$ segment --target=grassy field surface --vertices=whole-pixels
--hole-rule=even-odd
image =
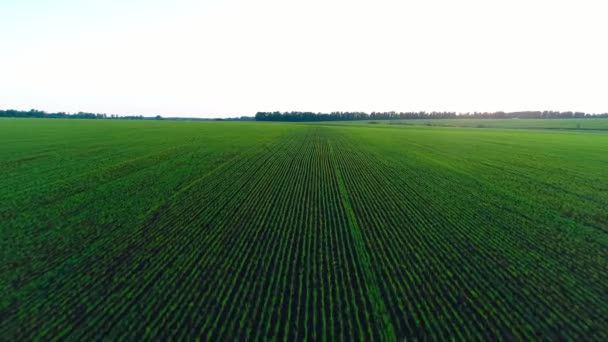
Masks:
[[[454,338],[460,340],[537,339],[608,340],[608,135],[582,131],[455,128],[360,123],[348,125],[235,122],[194,122],[27,119],[1,119],[0,126],[0,331],[3,340],[68,338],[76,340],[157,338],[227,340],[238,338],[337,339]],[[576,128],[576,121],[547,120],[552,128]],[[581,127],[608,127],[604,121],[582,120]],[[529,125],[535,120],[508,120]]]

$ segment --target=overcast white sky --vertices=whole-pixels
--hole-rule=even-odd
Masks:
[[[608,6],[605,1],[515,0],[504,1],[484,0],[357,1],[309,0],[204,1],[182,0],[0,0],[0,109],[35,109],[50,111],[87,111],[104,113],[202,117],[253,115],[258,111],[422,111],[577,110],[589,112],[608,112]]]

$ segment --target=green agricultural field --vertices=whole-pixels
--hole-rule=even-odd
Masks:
[[[349,122],[348,125],[363,125],[367,124],[392,125],[436,126],[455,127],[494,128],[542,129],[555,130],[574,130],[587,131],[608,132],[608,119],[604,118],[570,119],[473,119],[467,118],[465,119],[426,119],[392,120],[362,121]],[[332,122],[329,124],[346,124],[343,122]]]
[[[320,124],[31,119],[1,119],[0,128],[0,335],[4,341],[63,339],[82,341],[105,339],[205,339],[209,340],[260,339],[394,340],[403,338],[475,340],[530,339],[608,340],[608,134],[578,130],[531,130],[355,124]]]

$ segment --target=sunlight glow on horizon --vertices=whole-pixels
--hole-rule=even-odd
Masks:
[[[252,116],[258,111],[454,111],[458,112],[540,110],[608,112],[608,52],[605,19],[607,5],[595,0],[563,1],[492,1],[470,0],[397,1],[387,0],[358,1],[218,0],[208,1],[178,0],[169,2],[145,1],[5,0],[0,6],[0,109],[88,112],[126,115],[212,117]]]

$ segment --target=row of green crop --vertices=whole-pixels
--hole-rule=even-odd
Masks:
[[[145,246],[145,242],[149,241],[145,227],[141,229],[129,231],[122,237],[109,243],[97,240],[93,246],[88,246],[90,254],[78,259],[69,260],[60,267],[46,273],[44,279],[28,284],[27,287],[9,297],[4,297],[7,301],[12,299],[12,305],[2,311],[10,314],[17,322],[13,320],[7,320],[7,324],[11,323],[16,324],[29,316],[40,317],[43,321],[37,322],[33,318],[28,321],[31,329],[25,330],[32,334],[47,332],[52,335],[58,333],[68,327],[75,321],[87,321],[85,317],[98,306],[109,305],[113,308],[115,303],[106,301],[106,297],[113,287],[119,287],[131,282],[128,276],[122,279],[112,277],[112,273],[120,274],[118,268],[125,269],[132,265],[125,261],[133,258],[132,253],[136,253],[141,246]],[[231,179],[224,179],[223,184],[219,184],[218,189],[223,190],[229,183]],[[48,320],[44,318],[46,314],[53,316],[56,320]],[[249,159],[243,159],[238,161],[248,166]],[[54,295],[46,298],[40,296],[48,292]],[[82,315],[83,306],[87,315]],[[193,203],[193,206],[200,206],[200,203]],[[98,313],[94,311],[90,316],[94,316]],[[169,202],[177,199],[172,197]],[[172,243],[169,238],[166,243]],[[76,290],[77,296],[73,295]],[[92,294],[88,295],[89,290]]]
[[[131,233],[133,226],[140,224],[148,211],[164,201],[175,191],[206,172],[217,167],[227,159],[237,156],[250,144],[257,144],[261,140],[272,141],[281,130],[264,130],[265,135],[251,134],[239,140],[232,139],[234,132],[215,132],[204,126],[198,129],[184,126],[176,130],[166,126],[161,133],[144,124],[132,128],[130,122],[116,127],[106,123],[108,129],[83,122],[58,122],[49,123],[54,129],[48,131],[36,126],[37,120],[20,122],[9,133],[15,130],[21,139],[3,141],[0,151],[0,165],[21,161],[24,165],[0,178],[0,218],[2,225],[0,232],[0,256],[4,262],[0,266],[1,309],[14,293],[24,295],[22,289],[32,282],[34,287],[71,259],[100,252],[94,246],[104,246],[122,235]],[[47,151],[45,158],[33,159],[27,155]],[[3,134],[0,139],[5,139],[12,134]]]
[[[14,308],[16,317],[23,322],[27,316],[53,317],[53,320],[28,320],[29,332],[49,336],[68,336],[80,339],[94,338],[96,327],[109,327],[109,336],[162,337],[171,328],[179,332],[173,337],[188,337],[179,334],[201,334],[210,339],[232,336],[238,331],[247,335],[298,337],[314,335],[316,322],[333,321],[316,310],[334,303],[319,303],[319,295],[310,290],[314,279],[324,279],[313,256],[328,257],[314,251],[322,246],[318,229],[324,221],[335,230],[349,231],[344,217],[333,218],[340,211],[333,202],[338,197],[326,190],[322,196],[331,207],[321,207],[322,213],[314,220],[310,218],[312,206],[321,206],[315,196],[321,185],[327,182],[326,176],[311,180],[322,170],[314,166],[319,157],[313,151],[314,135],[307,135],[278,146],[258,150],[254,157],[238,160],[208,182],[201,182],[178,194],[155,214],[147,224],[125,236],[125,242],[105,251],[105,258],[75,265],[68,276],[46,289],[52,295],[43,300],[24,301]],[[370,333],[371,329],[362,318],[366,311],[365,294],[360,286],[356,294],[351,283],[361,281],[355,270],[357,261],[340,233],[336,232],[331,248],[333,253],[336,244],[342,244],[343,253],[335,255],[345,267],[339,267],[332,289],[340,290],[341,307],[332,307],[332,312],[348,309],[343,318],[333,320],[339,325],[335,336],[357,336]],[[283,264],[285,258],[293,260],[296,266]],[[274,324],[274,331],[263,330]],[[281,323],[273,322],[279,316]]]
[[[54,310],[69,312],[72,310],[78,310],[79,301],[87,300],[86,295],[87,287],[93,285],[103,290],[103,283],[91,284],[91,279],[95,279],[98,274],[105,271],[111,270],[111,264],[125,261],[126,257],[121,257],[120,250],[136,250],[135,242],[145,241],[142,237],[142,233],[136,230],[122,240],[116,241],[110,247],[103,245],[105,254],[101,260],[93,260],[100,255],[94,254],[88,257],[91,259],[88,263],[83,260],[74,260],[77,264],[70,268],[69,264],[60,272],[69,272],[69,276],[62,278],[51,275],[48,277],[52,280],[61,282],[48,289],[52,293],[57,293],[57,297],[49,299],[47,303],[44,302],[40,303],[40,298],[35,297],[31,298],[31,303],[21,299],[17,310],[25,315],[32,314],[30,310],[42,309],[51,311]],[[69,299],[69,291],[74,291],[74,286],[79,294],[79,298],[71,298],[75,302],[69,303],[62,303],[63,296]],[[49,322],[43,321],[39,324],[54,325],[61,327],[67,324],[60,319],[58,314],[53,314],[58,319]],[[86,308],[87,312],[95,309],[94,304],[87,303]],[[91,301],[102,300],[104,296],[92,297]],[[44,288],[45,284],[35,284],[38,291],[40,287]],[[52,334],[53,330],[49,327],[41,331],[47,330]],[[97,266],[97,268],[88,269],[93,265]],[[67,287],[67,284],[72,284],[72,288]],[[35,327],[36,321],[30,323]],[[73,317],[66,318],[67,322]],[[120,279],[114,279],[114,281],[120,281]],[[36,332],[35,328],[32,332]]]
[[[412,257],[412,252],[399,256],[399,252],[415,250],[422,258],[412,265],[411,272],[426,271],[419,276],[434,277],[418,283],[421,287],[432,292],[416,295],[418,305],[426,302],[431,307],[440,308],[447,314],[451,305],[456,316],[443,319],[455,323],[462,322],[461,314],[474,331],[483,331],[492,334],[486,338],[509,334],[537,334],[573,337],[584,337],[601,329],[597,318],[606,313],[596,304],[602,302],[601,294],[593,288],[604,286],[597,282],[582,289],[571,284],[585,279],[580,273],[588,271],[602,273],[602,262],[598,263],[596,254],[595,269],[567,272],[542,251],[536,252],[537,248],[546,244],[550,247],[554,240],[534,238],[535,249],[524,248],[519,240],[536,228],[519,219],[511,221],[516,216],[507,214],[503,208],[497,208],[489,215],[476,209],[486,196],[493,196],[489,189],[474,189],[461,186],[467,181],[451,170],[432,165],[425,167],[424,159],[410,160],[412,151],[403,151],[400,159],[385,163],[368,157],[380,151],[362,151],[361,144],[341,151],[358,151],[345,154],[342,161],[345,174],[353,173],[349,185],[364,224],[368,226],[370,250],[380,253],[393,250],[398,254],[389,257],[381,255],[376,260],[377,265],[387,265],[393,261],[405,263]],[[456,300],[439,302],[442,297],[467,294],[473,287],[476,298],[471,303],[479,306],[475,311],[463,312],[463,305]],[[420,327],[413,329],[402,320],[416,310],[394,313],[395,324],[405,331],[420,331]],[[399,266],[395,264],[393,269],[386,270],[389,283],[393,283],[395,278],[403,277],[405,284],[411,282],[409,273],[396,277]],[[428,333],[446,327],[446,334],[459,331],[443,322],[424,322],[437,327],[426,327]],[[398,301],[405,291],[397,290],[391,301]],[[472,277],[459,285],[455,278],[468,275]],[[433,316],[431,308],[424,312],[417,314],[423,317]],[[377,215],[389,209],[392,215]],[[399,235],[404,237],[392,247],[386,246],[399,240]],[[590,251],[579,250],[579,258],[586,259],[581,253]],[[523,276],[515,279],[517,272],[523,272]],[[473,325],[478,321],[483,330]],[[443,269],[431,270],[443,264]],[[449,284],[447,288],[432,288]],[[381,237],[392,232],[397,235]],[[467,325],[457,324],[463,330]],[[397,285],[391,284],[387,292]],[[512,233],[518,236],[517,240],[513,239]],[[416,239],[415,233],[423,234]],[[414,317],[416,324],[421,319]]]

